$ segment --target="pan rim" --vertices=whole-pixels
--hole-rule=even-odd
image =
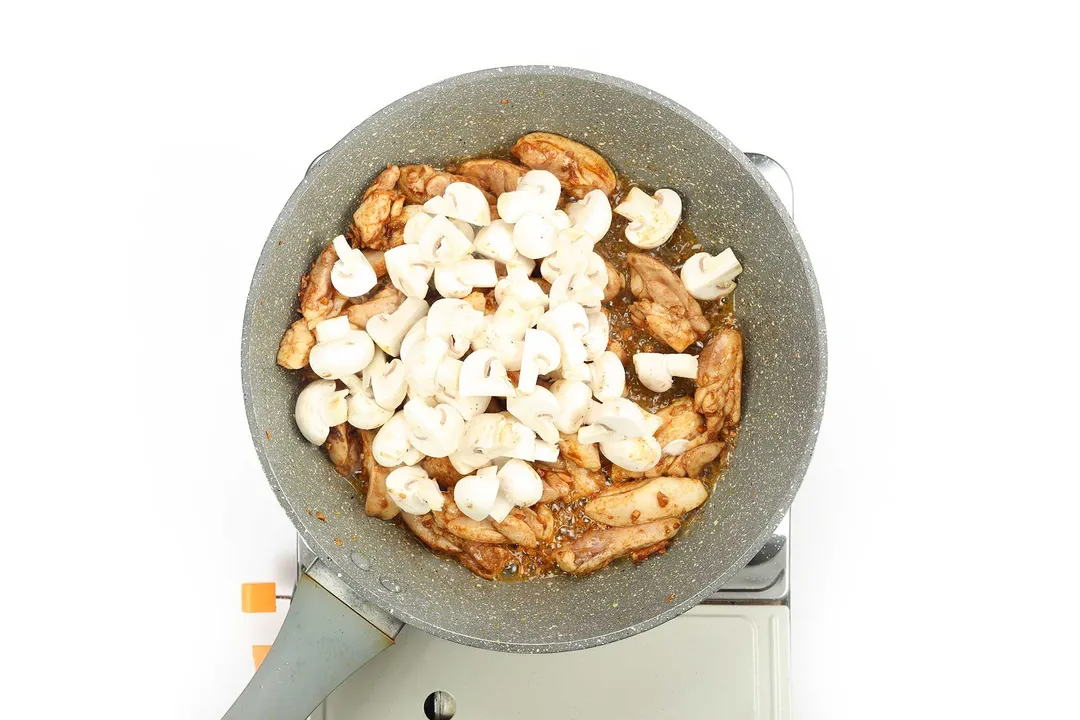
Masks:
[[[724,584],[750,560],[770,537],[787,512],[806,475],[815,449],[824,410],[828,372],[826,324],[819,288],[808,254],[791,217],[775,192],[745,155],[714,127],[683,106],[647,88],[616,77],[577,68],[548,65],[523,65],[489,68],[449,77],[416,90],[388,104],[364,120],[319,158],[312,169],[317,173],[319,165],[338,156],[355,133],[369,123],[390,112],[394,106],[447,83],[474,82],[506,75],[563,76],[613,86],[660,105],[687,120],[726,150],[756,182],[779,214],[794,245],[811,296],[820,370],[815,379],[815,405],[809,409],[810,423],[806,446],[796,463],[796,479],[788,489],[782,503],[746,552],[711,584],[692,596],[680,599],[646,621],[586,638],[529,643],[490,640],[461,633],[396,608],[387,598],[351,582],[348,575],[329,558],[329,553],[303,528],[297,509],[293,508],[277,480],[273,466],[261,443],[252,398],[250,330],[256,306],[256,284],[272,250],[271,237],[282,222],[304,198],[311,185],[307,176],[296,187],[276,219],[257,261],[250,285],[243,321],[241,341],[241,381],[250,435],[265,476],[295,530],[309,547],[361,597],[406,623],[440,638],[478,648],[519,653],[547,653],[589,648],[626,638],[665,623],[697,605]]]

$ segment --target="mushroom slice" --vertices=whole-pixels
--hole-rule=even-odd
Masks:
[[[558,178],[563,189],[574,198],[583,198],[590,190],[599,189],[609,197],[615,189],[616,178],[611,166],[595,151],[587,146],[562,136],[544,132],[534,132],[521,137],[510,150],[524,165],[532,168],[548,170]]]
[[[525,215],[533,213],[542,215],[556,210],[561,192],[559,180],[552,173],[542,170],[530,170],[520,179],[515,190],[498,195],[497,208],[500,218],[510,223],[518,223]]]
[[[436,376],[441,363],[448,354],[448,344],[443,338],[429,334],[420,340],[410,352],[410,360],[406,365],[406,375],[409,389],[420,396],[427,397],[433,396],[437,390]]]
[[[602,190],[597,189],[589,191],[581,200],[570,203],[566,211],[572,226],[587,233],[597,240],[601,239],[608,233],[612,220],[612,210],[609,199]]]
[[[560,232],[553,219],[548,214],[536,212],[529,212],[520,217],[514,225],[512,237],[515,248],[523,256],[530,259],[537,259],[546,257],[556,251],[556,241]]]
[[[582,339],[588,330],[589,322],[585,309],[579,303],[567,301],[547,311],[537,322],[537,328],[546,332],[555,337],[560,346],[561,352],[560,364],[565,368],[578,365],[586,361],[587,353]]]
[[[499,219],[493,221],[487,226],[482,228],[476,234],[474,244],[475,251],[488,258],[504,263],[510,262],[516,256],[517,250],[513,242],[513,234],[514,226],[504,220]]]
[[[424,261],[434,263],[451,264],[470,256],[473,250],[473,245],[469,238],[451,221],[443,216],[436,216],[427,223],[420,236],[418,244]]]
[[[612,352],[605,351],[599,355],[595,361],[589,365],[591,377],[589,383],[595,397],[602,402],[610,401],[622,397],[625,387],[625,370],[617,355]]]
[[[562,273],[552,283],[549,295],[551,308],[566,302],[575,302],[588,311],[599,311],[604,295],[604,284],[595,284],[584,272]]]
[[[408,297],[422,299],[427,295],[429,282],[435,267],[434,263],[428,259],[419,245],[404,244],[386,251],[384,257],[388,274],[392,284]]]
[[[499,483],[499,492],[514,505],[525,507],[531,506],[539,502],[543,492],[543,483],[539,475],[528,462],[518,459],[510,459],[497,472]]]
[[[393,409],[384,407],[377,402],[369,383],[354,375],[347,375],[339,379],[348,387],[347,409],[348,407],[347,421],[356,428],[366,430],[374,429],[383,425],[393,417],[395,405]]]
[[[640,381],[647,388],[655,392],[665,392],[673,387],[674,377],[695,378],[698,371],[698,359],[694,356],[687,354],[636,353],[633,358],[633,365]]]
[[[466,421],[483,413],[489,405],[491,400],[491,396],[471,396],[460,393],[460,372],[463,362],[451,357],[447,357],[441,362],[436,374],[436,382],[437,388],[434,399],[439,403],[445,403],[453,406]]]
[[[485,321],[483,312],[475,310],[467,301],[461,299],[445,298],[432,303],[426,319],[432,334],[447,340],[449,347],[449,354],[455,358],[461,358],[468,351],[471,341],[484,329]]]
[[[352,248],[342,234],[333,239],[333,245],[338,257],[331,270],[331,281],[335,289],[346,297],[358,297],[370,291],[375,285],[377,281],[376,273],[363,252]]]
[[[434,270],[435,289],[444,297],[451,298],[463,298],[470,294],[477,287],[494,287],[498,280],[493,260],[487,259],[481,259],[465,258],[450,264],[438,264]]]
[[[614,210],[618,214],[630,220],[625,230],[625,235],[628,241],[635,246],[644,249],[654,249],[668,241],[679,223],[682,210],[682,201],[677,193],[669,189],[659,189],[651,197],[635,186]]]
[[[581,535],[571,542],[564,544],[553,554],[561,569],[568,573],[585,574],[601,569],[617,558],[627,555],[635,551],[655,545],[673,537],[681,527],[681,519],[669,518],[651,523],[629,527],[604,527],[591,530]]]
[[[359,372],[371,362],[375,349],[374,343],[366,331],[353,329],[346,315],[320,322],[314,329],[318,342],[311,350],[309,356],[309,364],[313,372],[325,379],[336,379],[346,375],[351,375]]]
[[[349,390],[337,390],[334,380],[318,380],[307,385],[298,395],[295,407],[294,418],[301,433],[312,444],[321,445],[326,442],[331,427],[339,425],[346,421],[348,413],[346,397]]]
[[[551,391],[556,399],[559,409],[554,418],[554,422],[560,433],[568,434],[577,433],[585,420],[592,394],[591,390],[586,383],[576,380],[561,379],[551,385]]]
[[[489,203],[483,192],[475,186],[466,182],[451,182],[441,196],[432,198],[424,204],[424,210],[429,213],[462,220],[476,226],[487,226],[491,220]]]
[[[454,501],[460,511],[473,520],[482,521],[488,517],[496,499],[499,489],[499,480],[497,476],[497,468],[489,466],[478,470],[473,474],[462,478],[454,486],[453,491]]]
[[[559,367],[561,355],[561,348],[555,337],[542,330],[530,328],[525,331],[518,383],[518,390],[524,393],[529,393],[536,388],[536,382],[539,375],[545,375],[551,373]]]
[[[703,252],[691,256],[684,264],[680,273],[682,281],[690,295],[699,300],[713,300],[730,294],[736,287],[735,279],[743,269],[730,247],[716,256]]]
[[[378,430],[371,444],[371,451],[376,462],[385,467],[396,467],[400,465],[416,465],[423,457],[419,450],[412,446],[408,439],[408,427],[403,411],[398,411]]]
[[[410,329],[428,313],[428,303],[421,299],[409,297],[398,308],[391,313],[380,313],[371,318],[367,324],[367,331],[372,340],[386,353],[391,356],[397,356],[400,351],[403,340]]]
[[[586,361],[593,362],[607,350],[610,337],[610,324],[607,314],[601,310],[587,312],[589,327],[582,339],[586,350]]]
[[[407,466],[395,469],[387,475],[385,482],[389,498],[404,512],[414,515],[421,515],[432,510],[441,511],[445,501],[438,485],[423,468],[416,466]]]
[[[555,416],[559,411],[559,404],[553,393],[545,387],[535,386],[527,392],[520,388],[516,396],[507,398],[506,403],[507,411],[527,426],[546,442],[555,444],[559,439],[559,432],[554,423]]]
[[[596,442],[611,442],[652,435],[658,426],[652,423],[640,406],[628,399],[619,397],[599,404],[599,407],[589,413],[588,424],[578,429],[578,441],[586,444]]]
[[[476,396],[513,397],[516,391],[509,379],[505,368],[495,351],[488,349],[481,349],[473,352],[465,358],[460,370],[459,383],[459,391],[466,395]]]
[[[363,383],[371,388],[371,393],[377,404],[382,408],[393,411],[400,405],[407,392],[407,375],[404,363],[399,359],[388,360],[385,354],[380,349],[376,349],[373,359],[364,370],[362,376]]]
[[[429,457],[438,458],[446,457],[457,450],[464,437],[465,422],[460,413],[450,405],[443,403],[431,407],[424,403],[416,400],[411,400],[405,404],[403,410],[408,430],[408,438],[411,445]]]
[[[651,479],[622,483],[602,491],[585,505],[585,514],[595,521],[610,526],[628,526],[648,523],[668,518],[680,517],[704,503],[708,496],[704,483],[695,478],[658,477]]]
[[[643,472],[655,467],[662,457],[662,450],[657,440],[649,435],[642,437],[633,437],[617,440],[601,441],[599,446],[601,453],[610,460],[613,464],[634,472]]]

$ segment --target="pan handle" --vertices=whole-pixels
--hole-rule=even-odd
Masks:
[[[247,686],[223,717],[223,720],[303,720],[339,685],[355,671],[393,643],[393,639],[340,600],[306,572],[299,577],[282,627],[270,650]]]

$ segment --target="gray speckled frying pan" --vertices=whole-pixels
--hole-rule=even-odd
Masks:
[[[809,260],[788,212],[744,155],[707,123],[670,100],[623,80],[575,69],[512,66],[458,76],[414,92],[369,117],[316,162],[280,214],[260,255],[249,294],[242,339],[243,390],[252,438],[270,484],[303,539],[319,557],[322,582],[301,581],[281,635],[264,664],[228,717],[301,717],[361,663],[388,643],[396,625],[386,614],[448,640],[495,650],[529,653],[574,650],[616,641],[670,620],[701,601],[747,563],[785,514],[805,473],[815,442],[825,397],[826,343],[822,307]],[[743,264],[735,307],[745,338],[744,411],[738,447],[709,501],[677,537],[666,555],[635,567],[625,560],[585,578],[564,576],[522,583],[487,582],[422,547],[403,527],[365,516],[350,484],[335,473],[322,450],[307,443],[295,428],[291,412],[299,386],[294,374],[275,365],[277,343],[295,315],[298,282],[326,241],[344,231],[365,187],[387,162],[444,165],[450,158],[510,147],[518,136],[533,130],[550,131],[582,141],[598,150],[615,168],[647,188],[671,187],[684,198],[684,220],[713,252],[731,245]],[[327,586],[353,608],[381,618],[382,634],[335,600],[315,600]]]

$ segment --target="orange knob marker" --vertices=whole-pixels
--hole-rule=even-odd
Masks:
[[[252,653],[256,672],[263,662],[271,647],[270,645],[252,645]]]
[[[274,583],[242,583],[242,611],[248,613],[276,612],[276,587]]]

